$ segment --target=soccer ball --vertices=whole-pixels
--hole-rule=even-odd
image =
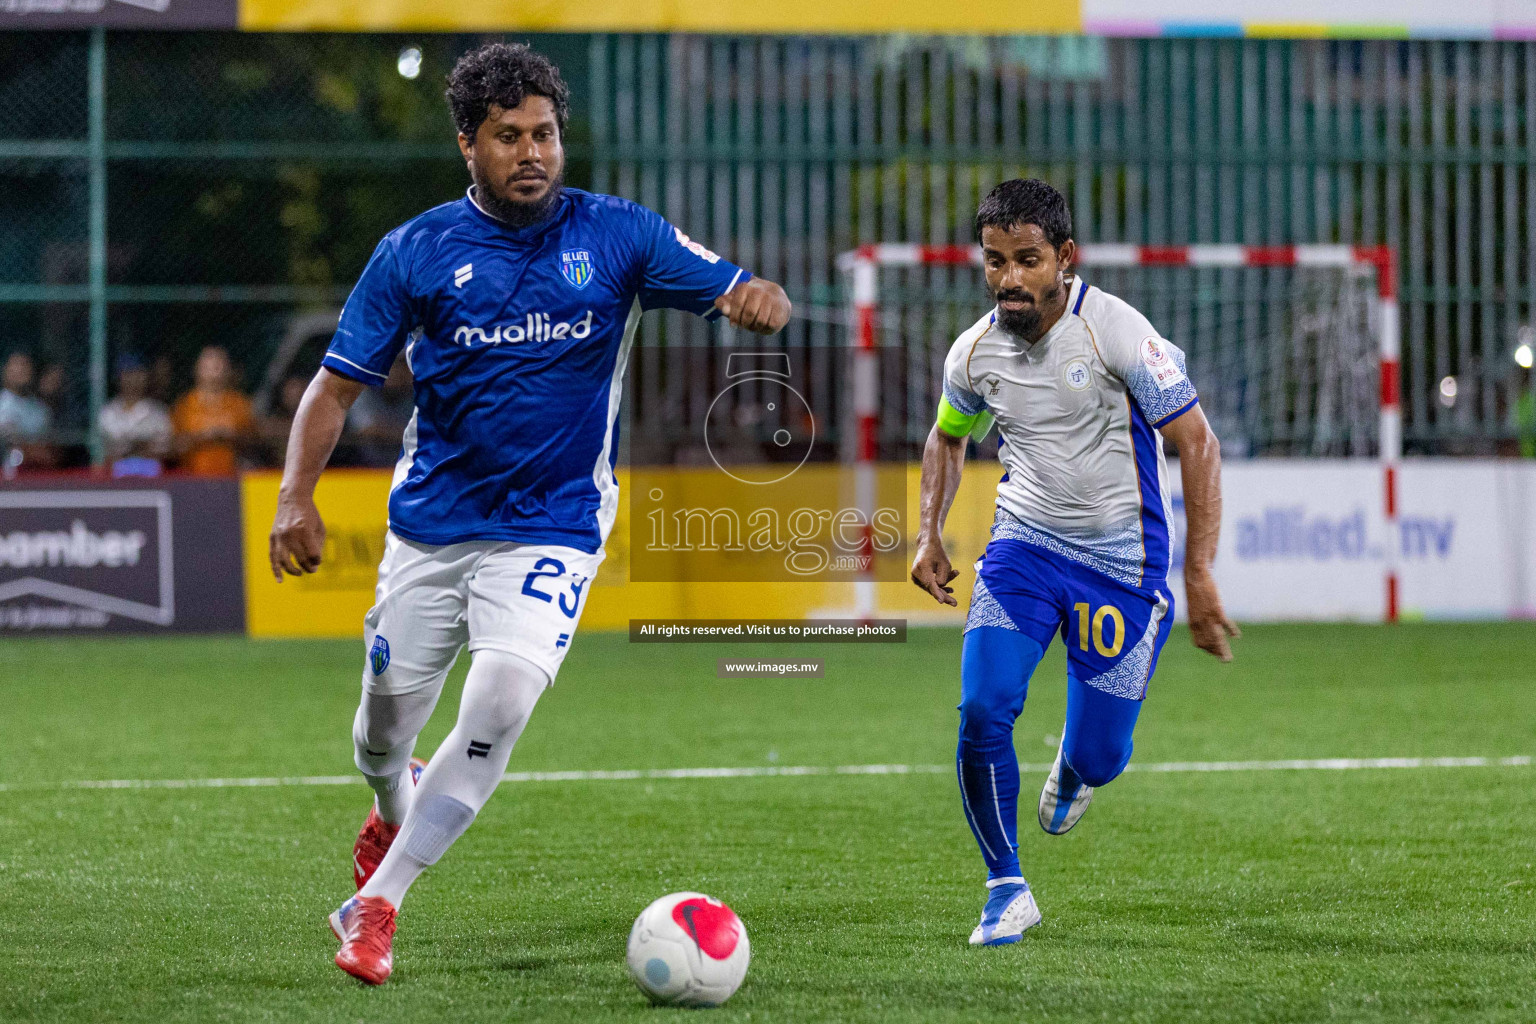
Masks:
[[[723,1003],[739,988],[748,968],[750,949],[747,932],[737,915],[725,904],[701,893],[680,891],[653,901],[636,919],[627,942],[627,963],[635,983],[654,1003],[678,1006],[715,1006]]]

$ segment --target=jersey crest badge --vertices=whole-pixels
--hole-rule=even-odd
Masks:
[[[584,289],[593,277],[594,269],[589,250],[583,249],[566,250],[561,253],[561,271],[566,280],[576,289]]]
[[[1067,385],[1073,391],[1083,391],[1089,386],[1091,378],[1088,366],[1083,360],[1075,359],[1067,364],[1064,374],[1064,378]]]
[[[370,652],[370,662],[373,673],[376,677],[382,675],[388,667],[390,660],[390,647],[386,638],[382,635],[376,635],[375,639]]]
[[[1001,381],[998,377],[994,376],[988,378],[986,382],[989,387],[989,397],[996,397],[1000,394]]]

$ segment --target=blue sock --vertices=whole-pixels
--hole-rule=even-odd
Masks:
[[[1067,708],[1063,734],[1062,790],[1069,793],[1068,779],[1095,787],[1103,786],[1118,776],[1130,761],[1133,748],[1133,732],[1143,702],[1109,694],[1083,683],[1069,673]]]
[[[1017,759],[1012,742],[1013,723],[1023,707],[1029,678],[1044,652],[1040,644],[1012,629],[989,626],[974,628],[965,634],[962,655],[962,688],[960,736],[957,751],[957,771],[964,812],[987,865],[989,878],[1018,877],[1021,871],[1017,855],[1017,807],[1020,784]]]
[[[962,741],[957,752],[957,769],[965,814],[988,867],[988,878],[1020,877],[1021,869],[1017,854],[1017,804],[1020,785],[1017,761],[1010,737],[1004,744],[990,750],[970,748]]]

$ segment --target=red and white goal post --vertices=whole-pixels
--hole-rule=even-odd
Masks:
[[[1378,358],[1378,456],[1382,471],[1382,504],[1386,536],[1384,619],[1395,623],[1399,613],[1398,467],[1402,445],[1400,398],[1400,323],[1395,252],[1387,246],[1311,245],[1265,246],[1202,244],[1183,246],[1151,246],[1089,243],[1077,246],[1078,263],[1089,268],[1187,267],[1192,268],[1330,268],[1374,274],[1376,304],[1372,321]],[[858,499],[871,511],[874,503],[880,403],[877,353],[881,315],[880,269],[889,268],[980,266],[983,257],[978,246],[883,243],[865,245],[839,256],[839,268],[851,277],[850,329],[854,337],[853,406],[857,424]],[[877,611],[877,591],[872,577],[856,581],[856,609],[861,618],[873,618]]]

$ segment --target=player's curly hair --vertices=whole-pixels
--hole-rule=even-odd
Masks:
[[[508,110],[517,107],[530,95],[548,98],[554,105],[558,127],[563,138],[569,115],[569,91],[557,67],[545,57],[524,44],[490,43],[467,53],[458,60],[448,77],[447,98],[457,130],[472,139],[488,116],[492,103]]]
[[[1006,231],[1028,223],[1038,225],[1052,245],[1058,248],[1072,237],[1072,221],[1065,197],[1047,182],[1037,179],[1011,179],[998,184],[983,200],[978,209],[975,220],[975,239],[979,244],[984,226],[994,226]]]

